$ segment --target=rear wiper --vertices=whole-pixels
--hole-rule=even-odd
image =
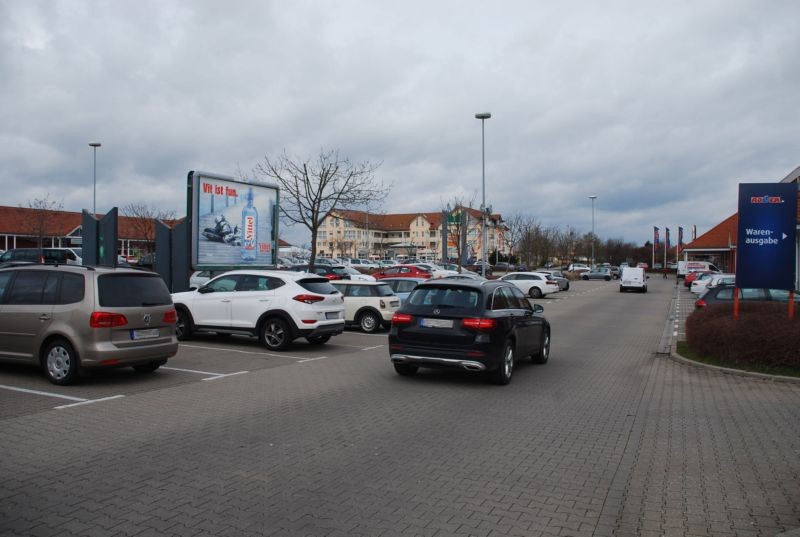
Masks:
[[[143,307],[147,307],[156,306],[166,305],[165,303],[161,302],[144,302],[140,305]]]

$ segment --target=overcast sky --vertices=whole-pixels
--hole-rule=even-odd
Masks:
[[[193,169],[229,175],[250,171],[263,156],[293,155],[311,159],[324,147],[356,161],[382,162],[376,177],[394,185],[383,212],[435,212],[456,195],[481,200],[481,122],[473,117],[479,111],[493,114],[485,123],[487,203],[499,214],[528,213],[546,224],[591,230],[591,195],[596,195],[595,232],[602,238],[621,238],[641,244],[652,237],[652,227],[697,227],[700,234],[736,211],[738,182],[777,182],[800,164],[800,31],[800,1],[733,0],[673,2],[522,1],[518,2],[418,1],[66,1],[0,0],[0,205],[23,206],[45,196],[74,211],[92,207],[92,140],[103,143],[97,152],[97,212],[134,202],[186,214],[186,173]],[[284,227],[282,236],[300,245],[310,239],[304,229]]]

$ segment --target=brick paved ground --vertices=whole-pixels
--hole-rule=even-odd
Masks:
[[[544,366],[520,365],[510,387],[494,387],[470,375],[430,372],[410,379],[394,375],[384,348],[257,371],[245,375],[157,390],[99,404],[18,416],[0,422],[0,534],[7,536],[343,536],[732,535],[771,535],[800,525],[800,385],[739,377],[679,364],[655,354],[673,304],[674,281],[651,281],[649,294],[619,294],[613,282],[578,282],[563,299],[544,302],[554,329],[552,362]]]

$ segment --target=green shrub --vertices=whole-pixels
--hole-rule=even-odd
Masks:
[[[794,320],[788,320],[788,304],[779,302],[741,302],[738,321],[733,319],[733,304],[715,304],[695,311],[686,320],[686,338],[688,347],[694,352],[702,356],[706,356],[733,367],[759,365],[770,367],[800,367],[800,311],[796,311]]]

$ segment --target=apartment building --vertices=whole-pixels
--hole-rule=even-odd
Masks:
[[[380,259],[395,258],[399,256],[412,256],[421,259],[439,259],[442,255],[442,240],[443,220],[448,229],[448,257],[455,258],[458,252],[456,241],[462,226],[460,216],[463,209],[457,208],[444,220],[442,212],[409,213],[405,214],[375,214],[362,211],[346,210],[335,211],[323,221],[317,236],[317,254],[322,257],[337,258],[347,258],[351,257]],[[466,218],[466,257],[479,257],[483,243],[481,211],[471,208],[463,208]],[[500,214],[486,215],[486,254],[497,249],[504,254],[506,247],[503,239],[504,225]]]

